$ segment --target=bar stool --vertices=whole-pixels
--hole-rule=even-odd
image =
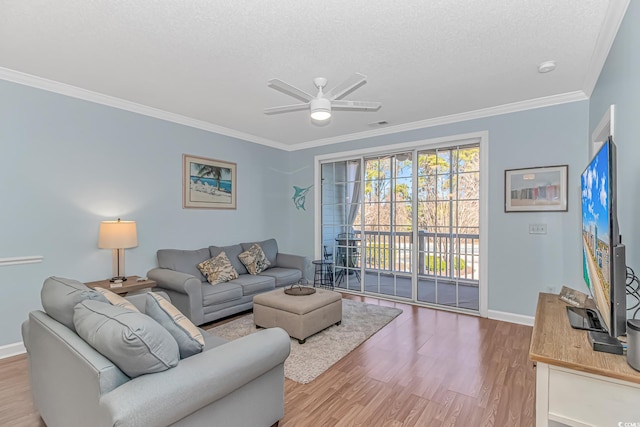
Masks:
[[[314,276],[314,287],[319,287],[329,289],[334,289],[333,272],[333,262],[330,260],[321,259],[312,261],[315,267]]]

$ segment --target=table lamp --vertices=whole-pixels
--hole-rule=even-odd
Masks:
[[[101,221],[99,232],[98,248],[113,249],[112,268],[113,276],[109,282],[123,281],[127,280],[125,274],[124,249],[138,246],[136,223],[135,221],[122,221],[119,217],[116,221]]]

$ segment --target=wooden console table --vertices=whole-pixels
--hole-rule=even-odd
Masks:
[[[593,351],[589,342],[586,331],[571,328],[566,312],[566,304],[554,294],[541,293],[539,296],[529,354],[531,360],[537,364],[536,373],[536,427],[548,426],[551,420],[571,426],[601,426],[640,425],[640,372],[634,370],[626,363],[626,356],[616,355]]]

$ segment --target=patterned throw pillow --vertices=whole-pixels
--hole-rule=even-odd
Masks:
[[[138,312],[140,311],[130,302],[121,296],[109,290],[99,287],[93,289],[98,292],[104,296],[110,304],[116,306],[128,309]]]
[[[223,250],[220,254],[197,265],[198,268],[207,279],[209,283],[213,285],[239,278],[237,272],[230,262],[230,261]]]
[[[238,256],[241,261],[246,267],[250,274],[256,275],[267,269],[271,265],[267,258],[262,249],[258,244],[255,244],[250,247],[250,249],[242,253]]]

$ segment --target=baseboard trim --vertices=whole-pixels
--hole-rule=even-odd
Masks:
[[[503,321],[530,326],[533,326],[534,322],[534,316],[528,316],[506,312],[504,312],[493,310],[488,310],[488,318],[490,319]]]
[[[19,342],[11,344],[0,346],[0,359],[4,359],[7,358],[26,353],[26,349],[23,342]]]

